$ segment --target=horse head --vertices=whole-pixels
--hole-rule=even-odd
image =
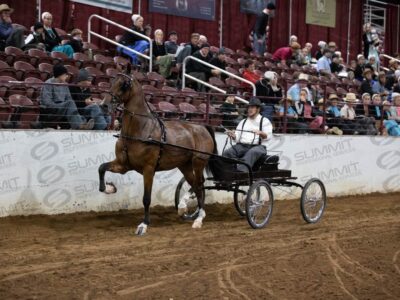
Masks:
[[[115,78],[110,90],[115,99],[120,103],[126,104],[130,102],[131,100],[135,100],[137,97],[142,98],[142,90],[141,86],[137,80],[129,74],[120,73]]]

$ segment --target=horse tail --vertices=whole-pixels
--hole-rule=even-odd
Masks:
[[[207,130],[211,136],[214,144],[213,152],[211,153],[218,155],[217,142],[216,144],[215,134],[214,130],[212,126],[207,125],[205,126]]]
[[[217,142],[216,144],[215,133],[213,127],[207,125],[205,126],[210,135],[211,135],[214,145],[212,153],[216,155],[218,155]],[[207,165],[205,169],[206,170],[206,174],[210,177],[212,177],[212,171],[211,173],[212,165],[212,164],[214,160],[211,158],[210,158]]]

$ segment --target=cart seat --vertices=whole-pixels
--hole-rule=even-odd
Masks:
[[[270,155],[264,154],[259,158],[253,166],[252,170],[255,171],[259,171],[264,170],[262,171],[277,170],[278,168],[279,160],[279,156],[275,155]]]

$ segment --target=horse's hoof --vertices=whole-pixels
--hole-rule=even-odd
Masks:
[[[194,229],[198,229],[202,227],[202,220],[200,220],[196,219],[193,223],[192,228]]]
[[[141,223],[137,228],[135,232],[136,235],[141,236],[145,235],[147,231],[147,225],[143,223]]]
[[[112,194],[117,192],[117,188],[115,186],[111,181],[110,183],[106,183],[106,186],[104,192],[107,194]]]

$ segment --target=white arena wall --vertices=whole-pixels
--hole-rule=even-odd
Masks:
[[[114,158],[114,147],[116,140],[112,132],[56,131],[36,131],[2,130],[0,134],[0,217],[16,215],[72,213],[86,211],[103,211],[142,208],[142,176],[134,171],[124,175],[107,173],[106,180],[114,182],[119,190],[116,194],[108,195],[98,192],[98,178],[97,169],[100,164]],[[318,177],[325,183],[328,196],[363,194],[374,192],[388,193],[400,190],[400,138],[384,137],[307,135],[279,135],[266,144],[268,149],[282,151],[280,168],[291,169],[301,184],[311,177]],[[153,188],[152,205],[173,206],[175,186],[183,175],[176,169],[171,171],[157,173]],[[233,195],[223,192],[207,193],[206,203],[217,202],[226,203],[233,202]],[[286,194],[274,187],[276,198],[280,199],[298,197],[301,193],[295,188],[288,190],[292,194]],[[217,133],[217,140],[220,151],[225,142],[225,135]]]

